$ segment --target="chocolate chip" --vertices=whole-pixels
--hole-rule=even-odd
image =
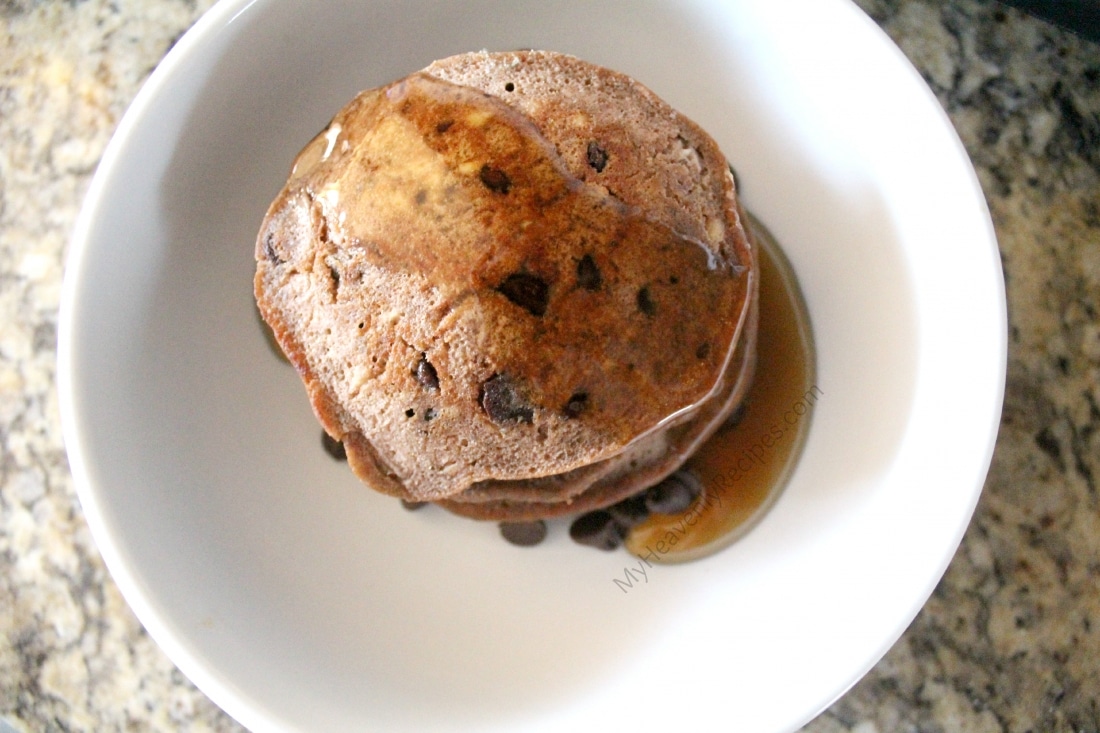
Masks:
[[[506,278],[496,289],[513,303],[527,310],[534,315],[541,316],[545,314],[549,296],[549,287],[547,283],[537,276],[529,273],[513,273]]]
[[[597,142],[592,141],[587,144],[586,156],[588,164],[598,173],[603,171],[608,161],[608,155],[605,149],[600,146]]]
[[[444,120],[436,124],[436,130],[437,134],[442,134],[446,132],[454,124],[454,120]]]
[[[533,418],[533,409],[522,398],[519,394],[516,386],[506,374],[496,374],[482,384],[480,403],[490,419],[497,423],[514,422],[532,423]]]
[[[647,506],[645,491],[622,500],[610,506],[607,510],[619,525],[627,529],[631,528],[646,520],[649,516],[649,510]]]
[[[438,391],[440,387],[438,375],[436,370],[432,364],[426,359],[426,355],[422,354],[414,371],[414,374],[419,384],[424,388],[430,391]]]
[[[507,194],[512,186],[511,178],[501,169],[490,166],[486,164],[480,168],[479,175],[481,181],[486,187],[495,192],[503,194]]]
[[[410,418],[414,416],[415,416],[415,409],[411,408],[410,408],[405,411],[405,414],[406,418]]]
[[[656,304],[653,300],[648,287],[644,286],[637,292],[637,306],[640,311],[647,316],[651,317],[656,314]]]
[[[588,402],[588,395],[584,392],[577,392],[572,395],[562,410],[563,414],[568,418],[577,418],[585,409]]]
[[[501,534],[509,543],[519,546],[535,546],[544,540],[547,534],[547,526],[544,520],[535,520],[533,521],[507,522],[500,522],[499,527]]]
[[[263,246],[264,256],[274,264],[278,265],[283,263],[284,261],[279,255],[275,245],[274,233],[269,233],[264,237]]]
[[[504,87],[505,91],[507,92],[511,92],[515,90],[515,85],[511,82],[507,82]]]
[[[598,290],[602,282],[602,275],[596,263],[590,254],[586,254],[578,261],[576,271],[577,281],[577,285],[582,288],[591,291]]]
[[[645,491],[645,503],[650,512],[656,514],[677,514],[687,509],[702,491],[702,487],[697,477],[688,471],[681,470],[672,474],[659,483]]]
[[[322,431],[321,439],[324,450],[334,459],[340,461],[345,461],[347,458],[346,451],[343,443],[333,438],[327,432]]]
[[[697,347],[696,353],[696,357],[701,360],[706,358],[710,352],[710,346],[709,342],[704,342]]]
[[[414,511],[423,508],[429,502],[406,500],[408,499],[401,499],[400,501],[403,508],[410,511]]]
[[[578,543],[604,550],[612,550],[619,546],[625,537],[625,532],[608,511],[604,510],[595,510],[581,515],[572,522],[569,531],[570,537]]]

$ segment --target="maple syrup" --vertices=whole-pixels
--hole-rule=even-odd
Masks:
[[[683,466],[701,481],[703,492],[685,511],[674,515],[653,515],[632,529],[625,542],[628,551],[651,562],[673,563],[694,559],[719,551],[743,535],[771,506],[788,480],[804,442],[815,405],[823,394],[815,382],[814,350],[808,314],[795,275],[776,241],[761,223],[750,215],[749,221],[759,248],[759,320],[756,375],[739,410]]]

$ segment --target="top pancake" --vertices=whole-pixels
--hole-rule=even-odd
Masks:
[[[261,312],[301,375],[325,430],[346,444],[353,468],[374,487],[415,501],[455,496],[480,481],[523,481],[565,473],[614,457],[644,437],[686,420],[719,391],[739,338],[750,295],[752,253],[739,217],[729,167],[709,136],[626,76],[557,53],[518,52],[454,56],[394,84],[358,95],[300,155],[290,179],[270,208],[257,240],[256,296]]]

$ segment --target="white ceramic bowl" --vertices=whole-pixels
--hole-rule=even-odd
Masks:
[[[881,657],[919,610],[949,562],[972,513],[990,460],[1002,397],[1006,341],[1003,281],[990,220],[971,166],[946,117],[914,69],[868,18],[846,0],[539,2],[340,1],[321,3],[224,0],[179,41],[136,99],[102,160],[73,240],[61,317],[59,376],[66,442],[81,501],[105,561],[140,620],[186,675],[230,714],[257,731],[703,729],[782,731],[797,728],[838,697]],[[635,558],[576,547],[559,532],[536,550],[502,543],[494,528],[431,511],[412,513],[364,488],[319,449],[319,433],[296,376],[270,354],[255,320],[251,292],[254,232],[298,149],[358,90],[391,81],[453,52],[519,47],[560,49],[633,75],[711,131],[739,170],[746,202],[782,241],[805,289],[818,345],[819,398],[802,460],[787,490],[761,523],[736,545],[702,562],[638,570]]]

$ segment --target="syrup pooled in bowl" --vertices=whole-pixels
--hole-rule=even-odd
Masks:
[[[823,394],[815,382],[815,360],[809,318],[796,277],[777,242],[757,218],[747,216],[758,247],[760,280],[756,375],[736,414],[689,459],[681,470],[692,473],[703,489],[688,509],[676,514],[654,514],[630,530],[624,544],[631,553],[650,562],[673,563],[704,557],[728,546],[752,527],[777,498],[790,477],[804,443],[815,404]]]

